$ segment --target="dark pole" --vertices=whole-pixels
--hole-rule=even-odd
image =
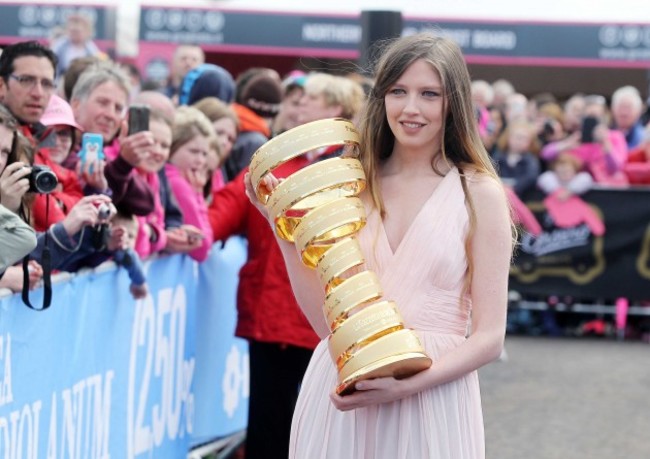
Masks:
[[[360,44],[360,55],[359,64],[364,70],[368,71],[377,56],[377,49],[376,45],[383,40],[394,38],[401,36],[403,27],[402,19],[402,15],[400,11],[380,11],[368,10],[361,13],[362,36]]]

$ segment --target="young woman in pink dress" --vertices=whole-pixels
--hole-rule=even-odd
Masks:
[[[511,220],[504,191],[479,137],[471,101],[470,78],[459,47],[450,40],[425,34],[396,39],[383,53],[376,70],[375,86],[362,116],[360,157],[369,184],[361,196],[366,205],[367,225],[357,235],[366,258],[365,268],[378,274],[386,297],[396,301],[406,326],[415,330],[433,363],[429,369],[402,380],[389,377],[357,382],[354,393],[341,397],[334,392],[338,374],[327,349],[328,328],[322,315],[323,289],[314,271],[302,266],[294,246],[279,239],[298,303],[322,340],[314,353],[304,378],[292,425],[290,458],[334,458],[338,459],[397,458],[473,459],[485,457],[483,423],[477,369],[498,357],[504,342],[508,275],[513,243]],[[265,210],[256,199],[249,179],[247,183],[250,198],[264,214]],[[270,173],[263,181],[270,190],[279,182]]]

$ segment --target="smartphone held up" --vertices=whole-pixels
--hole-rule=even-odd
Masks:
[[[96,163],[101,160],[105,160],[105,155],[103,149],[103,137],[101,134],[93,133],[84,133],[82,136],[81,149],[77,153],[82,171],[86,171],[90,174],[92,174]]]
[[[128,135],[131,135],[140,132],[149,130],[150,107],[148,105],[134,104],[129,107],[128,112]]]

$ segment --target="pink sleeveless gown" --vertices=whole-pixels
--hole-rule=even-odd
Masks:
[[[452,382],[428,389],[415,395],[390,403],[344,412],[338,411],[328,397],[337,384],[335,365],[331,361],[325,338],[317,347],[306,372],[293,419],[290,444],[290,459],[484,459],[484,434],[478,376],[473,372]],[[366,260],[366,268],[379,274],[384,292],[384,298],[396,301],[407,327],[415,329],[427,353],[435,361],[461,344],[465,339],[471,306],[468,301],[460,302],[466,268],[464,241],[468,226],[468,216],[458,170],[452,169],[436,188],[415,219],[395,253],[391,250],[381,220],[376,211],[368,212],[368,224],[358,235]]]

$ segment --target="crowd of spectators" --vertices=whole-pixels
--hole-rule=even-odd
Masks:
[[[632,86],[619,87],[612,95],[588,94],[574,94],[565,101],[558,100],[548,92],[527,98],[505,80],[498,80],[492,84],[482,81],[474,81],[472,89],[481,133],[485,145],[495,162],[505,185],[511,188],[519,198],[537,188],[548,191],[550,172],[569,163],[576,169],[577,180],[554,181],[553,189],[561,188],[565,196],[584,193],[591,185],[617,187],[650,186],[650,115],[638,90]],[[609,105],[606,96],[611,96]]]
[[[198,261],[204,260],[215,240],[215,219],[210,216],[210,205],[221,190],[247,167],[253,153],[273,135],[306,122],[340,115],[354,119],[358,110],[344,110],[345,105],[369,86],[360,85],[358,78],[344,78],[322,73],[293,72],[283,78],[271,68],[251,68],[234,78],[225,68],[207,62],[200,46],[180,45],[172,57],[171,74],[166,87],[134,80],[130,67],[110,61],[88,41],[87,25],[82,18],[71,18],[66,35],[55,38],[50,48],[35,42],[24,42],[6,47],[0,59],[0,114],[9,121],[12,148],[0,163],[0,204],[19,214],[40,234],[49,233],[56,257],[52,269],[72,271],[115,259],[115,252],[126,249],[127,225],[135,234],[132,248],[139,259],[166,253],[186,253]],[[564,200],[583,193],[593,186],[629,187],[650,185],[650,117],[638,89],[624,85],[611,95],[575,94],[563,102],[547,93],[527,98],[504,79],[491,83],[475,80],[472,89],[481,136],[513,200],[537,189],[549,193],[559,191]],[[127,108],[134,103],[150,107],[149,129],[134,133],[128,131]],[[84,133],[98,134],[103,140],[103,153],[90,161],[80,161],[81,138]],[[57,185],[47,193],[34,192],[31,181],[42,166],[56,176]],[[0,286],[19,292],[23,286],[17,267],[8,268]],[[32,254],[33,287],[39,283],[41,242]],[[307,160],[312,161],[323,153],[311,152]],[[100,212],[105,203],[108,213]]]

